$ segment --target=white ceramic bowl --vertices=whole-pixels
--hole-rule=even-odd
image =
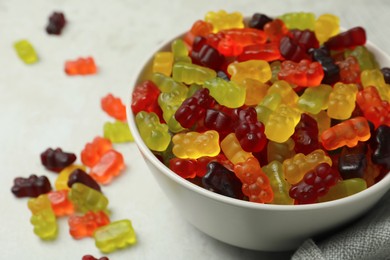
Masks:
[[[267,251],[282,251],[295,249],[306,239],[324,232],[331,230],[355,219],[370,209],[390,189],[390,173],[385,176],[382,180],[373,186],[359,193],[343,199],[323,203],[304,205],[280,205],[260,204],[235,199],[214,193],[198,186],[182,178],[173,172],[157,159],[144,143],[138,131],[133,114],[129,104],[127,108],[129,126],[138,147],[147,165],[163,191],[181,214],[187,221],[203,232],[216,239],[232,245],[248,249]],[[147,78],[151,75],[151,68],[154,52],[147,58],[131,83],[134,86]],[[377,59],[382,66],[390,66],[390,58],[370,42],[365,45],[376,55]],[[169,51],[172,38],[161,45],[156,51]],[[132,92],[131,88],[130,93],[130,101]],[[179,35],[173,39],[183,36]]]

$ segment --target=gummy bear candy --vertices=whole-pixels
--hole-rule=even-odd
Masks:
[[[194,64],[183,62],[176,62],[173,66],[172,77],[175,81],[182,82],[189,85],[192,84],[203,84],[206,80],[211,79],[216,77],[216,72],[212,69],[201,66]]]
[[[49,148],[40,154],[41,162],[48,170],[56,172],[59,172],[66,167],[72,164],[76,159],[76,155],[73,153],[64,152],[61,148],[57,148],[54,150],[51,148]]]
[[[47,195],[50,201],[54,214],[58,217],[67,215],[71,215],[74,211],[74,207],[72,203],[69,201],[68,196],[68,190],[58,190],[54,191],[50,191]]]
[[[86,171],[86,167],[83,165],[75,165],[71,164],[73,165],[68,166],[61,171],[55,181],[55,186],[56,190],[58,190],[69,189],[68,184],[67,185],[69,177],[73,171],[77,170],[78,169],[85,171]]]
[[[193,159],[188,159],[176,158],[176,157],[169,160],[169,168],[174,172],[180,176],[187,179],[188,178],[195,178],[197,175],[197,167],[198,165],[197,160]]]
[[[314,30],[316,37],[321,44],[326,41],[330,38],[338,34],[340,30],[340,26],[339,25],[340,21],[339,17],[336,16],[332,14],[323,14],[319,16],[315,22]]]
[[[263,83],[267,82],[272,76],[271,70],[268,62],[261,60],[250,60],[245,62],[233,63],[229,64],[228,68],[228,72],[231,76],[231,80],[239,83],[246,79],[254,79],[259,81]]]
[[[295,85],[308,87],[311,86],[316,86],[320,84],[324,76],[324,73],[321,64],[317,62],[313,62],[304,59],[297,63],[290,61],[283,61],[281,64],[281,69],[278,74],[279,80],[284,80],[290,83]]]
[[[171,140],[171,136],[168,132],[168,126],[165,124],[160,124],[158,116],[154,112],[150,113],[142,111],[136,114],[136,123],[142,139],[148,147],[150,149],[156,151],[164,151],[168,146]]]
[[[206,13],[204,21],[211,23],[213,27],[213,32],[215,33],[222,30],[226,29],[235,28],[242,28],[244,27],[243,18],[242,14],[238,12],[228,13],[223,10],[219,10],[221,11],[215,12],[209,11],[211,12]]]
[[[198,36],[204,37],[212,33],[213,29],[213,25],[210,23],[203,20],[198,20],[194,22],[190,30],[184,35],[183,39],[187,45],[192,46],[195,38]]]
[[[18,56],[27,64],[32,64],[37,62],[38,61],[38,57],[34,48],[31,43],[27,40],[21,40],[19,41],[14,43],[14,48],[16,51]]]
[[[70,201],[74,204],[75,208],[78,212],[85,213],[89,211],[93,211],[96,212],[101,211],[105,211],[109,202],[106,196],[99,192],[81,183],[74,183],[71,188],[68,195]]]
[[[191,63],[191,59],[189,56],[189,51],[186,45],[182,39],[177,39],[173,41],[171,45],[172,52],[173,54],[174,62],[178,62],[180,61],[184,62]]]
[[[282,163],[278,161],[271,161],[270,163],[263,167],[262,168],[263,171],[267,176],[270,182],[271,187],[274,195],[271,204],[290,205],[294,204],[293,200],[289,195],[290,184],[284,179],[283,168]]]
[[[320,147],[319,140],[318,136],[319,136],[318,126],[316,120],[307,114],[303,113],[299,122],[295,128],[295,130],[292,136],[295,145],[294,148],[295,152],[299,153],[308,154],[312,152]]]
[[[313,31],[315,26],[315,15],[314,13],[306,12],[293,12],[289,13],[286,13],[280,16],[278,16],[278,19],[281,19],[286,25],[288,29],[298,29],[302,30],[307,29]]]
[[[386,170],[389,170],[390,168],[390,126],[385,125],[381,125],[375,130],[374,139],[374,150],[372,154],[372,160],[375,164],[379,164],[384,166]]]
[[[117,151],[112,149],[103,154],[101,158],[99,159],[98,163],[93,166],[90,170],[89,175],[95,180],[99,183],[103,184],[107,184],[111,182],[114,177],[118,176],[125,167],[123,155]]]
[[[390,105],[387,101],[383,101],[380,96],[377,89],[373,86],[369,86],[358,92],[356,96],[356,102],[366,118],[373,123],[376,128],[380,125],[386,125],[390,126]]]
[[[322,80],[322,83],[329,84],[333,85],[335,83],[339,81],[340,81],[340,67],[339,67],[331,56],[331,53],[325,48],[318,48],[316,49],[310,49],[309,52],[310,53],[313,60],[319,62],[321,65],[324,72],[324,76]]]
[[[220,142],[221,149],[229,161],[233,163],[234,165],[240,162],[245,162],[248,158],[253,157],[252,153],[244,151],[241,146],[235,134],[236,133],[230,133]]]
[[[56,238],[58,233],[58,227],[55,214],[54,213],[49,199],[47,194],[43,194],[35,198],[29,199],[28,203],[28,207],[31,211],[32,215],[30,219],[31,224],[34,226],[34,233],[39,237],[44,240],[51,240]]]
[[[104,226],[110,223],[110,220],[108,215],[102,211],[95,212],[89,211],[81,216],[77,215],[73,215],[68,218],[69,232],[74,239],[80,239],[86,237],[92,237],[96,229],[102,226]]]
[[[220,104],[227,107],[232,108],[236,108],[241,106],[245,103],[246,95],[246,89],[242,86],[232,81],[228,82],[220,78],[216,77],[215,78],[208,80],[204,83],[204,88],[209,89],[211,96]]]
[[[161,73],[167,76],[170,76],[172,72],[172,67],[174,60],[173,53],[171,52],[157,52],[154,57],[153,62],[152,71],[155,72]]]
[[[366,34],[364,28],[360,27],[355,27],[343,32],[338,34],[328,39],[324,44],[325,47],[331,50],[341,50],[349,48],[352,48],[360,45],[364,45],[366,42]]]
[[[106,152],[112,148],[112,144],[110,140],[99,136],[96,136],[93,140],[93,141],[86,144],[81,152],[81,160],[83,164],[89,167],[93,167],[99,160],[102,155]]]
[[[75,169],[69,176],[67,184],[70,189],[74,183],[81,183],[87,186],[100,192],[101,192],[101,189],[99,184],[88,174],[83,170],[81,169]]]
[[[151,80],[147,80],[142,82],[135,86],[132,93],[131,108],[133,113],[136,114],[141,111],[150,112],[155,112],[156,115],[161,115],[162,113],[161,108],[159,107],[157,102],[160,91],[158,87]]]
[[[101,106],[104,111],[109,115],[114,118],[118,120],[125,121],[126,119],[126,108],[119,97],[116,97],[109,93],[101,99]]]
[[[321,135],[321,141],[324,148],[328,150],[333,150],[346,145],[349,147],[353,147],[360,141],[367,141],[371,136],[370,132],[370,128],[367,121],[364,117],[356,117],[344,121],[324,131]]]
[[[300,182],[291,186],[289,193],[291,198],[295,199],[295,204],[304,204],[315,203],[319,197],[324,196],[328,192],[329,188],[337,183],[339,177],[337,173],[329,164],[325,163],[321,163],[311,170],[306,173],[303,178]]]
[[[255,28],[261,30],[263,30],[266,23],[271,22],[273,19],[264,14],[258,13],[254,13],[249,21],[248,26],[251,28]]]
[[[84,58],[79,58],[76,60],[70,61],[66,61],[65,63],[65,67],[64,69],[66,74],[70,76],[79,75],[87,75],[96,74],[97,70],[94,59],[91,57],[88,57]]]
[[[52,188],[49,179],[45,176],[38,176],[34,174],[33,174],[28,177],[29,178],[18,177],[14,179],[14,184],[11,190],[13,194],[17,197],[21,198],[22,197],[37,197],[42,194],[44,194],[48,192],[53,189]]]
[[[207,39],[203,37],[199,36],[195,38],[192,46],[192,50],[190,54],[193,63],[196,64],[201,65],[207,68],[214,70],[219,70],[224,62],[225,62],[225,57],[221,54],[218,51],[218,50],[209,44]]]
[[[290,158],[283,161],[283,170],[285,179],[291,184],[295,184],[302,180],[303,176],[309,171],[313,169],[318,165],[322,163],[326,163],[332,166],[332,161],[330,157],[326,155],[322,149],[318,149],[305,156],[303,153],[299,153]]]
[[[242,184],[242,191],[249,199],[249,201],[260,203],[268,203],[272,201],[274,195],[268,178],[262,170],[259,163],[256,158],[250,156],[245,162],[241,162],[237,163],[234,167],[234,172],[239,179],[241,180]]]
[[[349,147],[345,146],[342,148],[340,156],[338,160],[338,169],[343,180],[354,178],[363,178],[368,162],[367,161],[366,154],[368,149],[366,144],[360,141],[355,147]]]
[[[333,87],[333,89],[329,96],[327,113],[329,117],[334,119],[343,120],[350,118],[355,107],[356,96],[358,89],[356,84],[345,84],[338,82]]]
[[[340,69],[340,81],[347,84],[350,83],[360,83],[360,76],[361,72],[359,64],[356,58],[352,56],[349,56],[343,60],[339,61],[336,62],[336,64]]]
[[[241,181],[237,177],[234,172],[231,171],[218,162],[210,162],[207,166],[207,172],[202,179],[203,187],[216,193],[224,195],[230,197],[239,199],[243,199],[244,195],[241,189],[242,185]]]
[[[367,185],[363,178],[354,178],[352,179],[342,180],[338,182],[333,186],[329,188],[328,193],[318,198],[318,202],[323,202],[330,201],[350,196],[366,189]]]
[[[106,122],[103,126],[103,137],[109,140],[113,143],[120,143],[131,142],[135,141],[131,133],[128,125],[127,122],[119,121],[117,121],[113,122]]]
[[[270,42],[266,42],[268,43],[249,45],[244,47],[241,54],[237,57],[237,61],[241,62],[245,61],[254,60],[262,60],[270,62],[273,61],[281,59],[281,55],[279,49],[279,45],[278,43]]]
[[[195,92],[191,97],[184,100],[180,107],[176,110],[175,115],[176,120],[180,123],[182,127],[187,128],[191,128],[198,121],[204,118],[206,113],[206,109],[213,107],[215,104],[215,100],[209,94],[209,89],[203,88]]]
[[[127,247],[136,243],[136,235],[130,220],[124,219],[126,220],[121,220],[113,222],[107,225],[100,227],[96,229],[93,235],[95,241],[95,245],[104,253],[109,253],[114,251],[120,249]]]
[[[356,58],[359,64],[360,69],[361,71],[374,69],[378,69],[379,67],[378,63],[376,60],[375,56],[364,46],[358,46],[352,50],[346,50],[343,54],[347,57],[352,56]]]
[[[298,99],[297,104],[300,109],[306,112],[313,114],[317,114],[322,110],[324,110],[328,108],[328,102],[329,96],[332,91],[332,87],[330,85],[322,84],[314,87],[306,88],[303,93]]]
[[[203,156],[215,156],[220,153],[219,138],[219,133],[213,130],[210,130],[203,133],[192,132],[182,133],[177,134],[173,136],[172,141],[174,145],[172,150],[176,157],[185,158],[196,159]]]
[[[294,132],[295,128],[299,121],[301,116],[300,112],[296,109],[283,104],[281,104],[275,111],[271,113],[265,125],[265,134],[269,140],[281,143],[287,141],[287,139],[291,137]]]
[[[60,35],[62,30],[64,27],[66,23],[66,20],[64,14],[61,12],[53,12],[48,19],[49,21],[48,25],[46,27],[46,31],[49,35],[50,34]]]
[[[385,80],[383,75],[379,69],[375,69],[371,70],[363,70],[360,76],[361,78],[361,82],[364,88],[371,86],[375,86],[377,89],[380,96],[382,100],[389,102],[390,102],[390,84],[386,84]]]

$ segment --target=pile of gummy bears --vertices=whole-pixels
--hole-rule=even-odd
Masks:
[[[136,243],[136,235],[130,220],[126,219],[114,221],[110,221],[110,214],[108,206],[109,200],[104,194],[100,186],[111,183],[125,168],[125,163],[122,154],[113,148],[115,143],[133,142],[133,138],[126,122],[126,108],[121,99],[109,93],[101,99],[101,109],[109,116],[114,119],[114,122],[106,122],[103,126],[103,136],[97,136],[90,142],[86,143],[80,154],[82,165],[74,164],[77,158],[76,154],[64,151],[60,148],[53,149],[49,148],[42,152],[40,156],[42,165],[49,171],[58,174],[53,187],[46,175],[38,176],[32,173],[28,178],[20,177],[14,178],[14,184],[11,190],[14,195],[19,198],[28,197],[28,207],[32,214],[30,221],[34,228],[34,233],[43,240],[52,240],[56,238],[59,232],[58,219],[68,217],[69,234],[75,239],[80,239],[93,236],[96,246],[104,253],[109,253],[121,248],[128,247]],[[81,75],[91,75],[97,73],[97,68],[92,57],[88,57],[65,62],[64,71],[68,76]],[[38,63],[38,56],[30,42],[26,40],[22,40],[15,43],[14,47],[18,55],[26,64]],[[49,22],[46,28],[48,34],[60,35],[62,30],[66,23],[64,14],[60,12],[54,12],[49,18]],[[82,260],[97,260],[91,255],[84,255]],[[107,260],[107,257],[101,257],[100,260]]]
[[[291,205],[326,202],[355,194],[380,181],[390,171],[390,68],[380,68],[375,56],[366,44],[366,33],[363,27],[354,27],[340,33],[339,18],[330,14],[324,14],[317,17],[312,13],[288,13],[272,18],[258,12],[246,21],[240,12],[228,13],[222,10],[218,12],[208,12],[203,20],[196,21],[184,36],[173,40],[170,47],[155,53],[151,66],[152,75],[141,82],[134,88],[131,106],[140,135],[147,146],[167,167],[180,176],[208,190],[237,199],[260,203]]]

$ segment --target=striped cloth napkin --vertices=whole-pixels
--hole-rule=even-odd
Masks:
[[[296,250],[292,256],[291,260],[368,260],[390,260],[390,190],[378,203],[373,209],[361,218],[334,234],[318,239],[308,239]]]

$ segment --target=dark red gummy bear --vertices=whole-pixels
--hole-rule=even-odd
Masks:
[[[366,42],[366,34],[364,28],[360,27],[355,27],[332,37],[325,42],[324,45],[327,49],[332,50],[342,50],[348,48],[352,48],[357,46],[364,45]]]
[[[307,114],[303,113],[300,120],[295,128],[294,135],[293,133],[292,138],[295,144],[294,149],[296,153],[302,153],[306,155],[319,148],[320,144],[318,138],[319,132],[317,122],[316,120]]]
[[[194,38],[193,48],[190,54],[190,55],[192,59],[193,63],[207,67],[217,71],[220,70],[225,60],[225,57],[219,53],[217,49],[208,44],[206,39],[204,37],[198,36]]]
[[[376,164],[382,165],[386,170],[390,170],[390,127],[386,125],[380,125],[375,131],[373,143],[372,147],[373,145],[374,150],[372,154],[372,161]]]
[[[324,77],[322,81],[322,83],[328,84],[332,85],[340,80],[340,69],[331,56],[329,50],[325,49],[327,48],[321,47],[323,48],[312,49],[308,52],[310,53],[313,60],[319,62],[321,65],[323,69],[324,73]]]
[[[367,163],[366,152],[367,154],[367,144],[360,142],[356,146],[352,147],[343,146],[341,153],[338,159],[338,169],[342,178],[344,179],[357,178],[363,178]]]
[[[210,162],[207,166],[207,171],[206,175],[202,179],[202,183],[204,188],[219,194],[234,198],[240,199],[244,199],[244,195],[241,189],[242,185],[241,181],[237,178],[233,171],[229,170],[219,163],[214,161],[215,162]]]
[[[309,55],[307,54],[307,50],[303,47],[297,43],[293,39],[288,36],[284,36],[280,41],[279,48],[280,53],[285,59],[290,60],[296,62],[298,62],[304,59],[310,59]]]
[[[42,164],[50,171],[59,172],[66,167],[70,165],[75,161],[77,157],[74,153],[71,153],[63,152],[61,148],[58,148],[54,150],[52,148],[49,148],[40,155]]]
[[[14,184],[11,190],[13,194],[17,197],[21,198],[22,197],[38,197],[39,195],[47,193],[52,190],[52,188],[49,179],[45,176],[38,176],[33,174],[28,177],[29,178],[18,177],[14,179]]]
[[[249,27],[251,28],[255,28],[261,30],[263,30],[265,24],[272,21],[273,19],[263,14],[259,13],[255,13],[251,18],[248,24]]]
[[[81,183],[87,186],[100,192],[101,192],[101,188],[99,184],[88,174],[84,171],[80,169],[76,169],[69,175],[67,184],[70,189],[74,183]]]
[[[329,164],[325,163],[321,163],[312,170],[307,172],[304,176],[302,180],[296,184],[291,186],[289,193],[290,197],[294,199],[296,204],[308,204],[317,202],[318,197],[325,195],[328,191],[330,187],[336,184],[339,179],[339,175]]]
[[[191,128],[196,122],[200,120],[204,120],[206,109],[213,107],[215,103],[215,99],[209,94],[209,90],[206,88],[202,88],[195,92],[193,96],[186,99],[176,111],[175,114],[175,119],[179,122],[182,127],[187,128]]]
[[[194,159],[192,159],[172,158],[169,162],[169,168],[178,175],[186,179],[190,178],[194,178],[197,176],[196,171],[197,165],[197,161]]]
[[[97,258],[93,257],[95,256],[89,255],[84,255],[82,258],[82,260],[109,260],[109,258],[104,256],[105,257]]]
[[[49,22],[46,28],[46,32],[49,34],[51,34],[60,35],[62,30],[66,23],[65,17],[63,13],[61,12],[54,12],[49,18]]]

